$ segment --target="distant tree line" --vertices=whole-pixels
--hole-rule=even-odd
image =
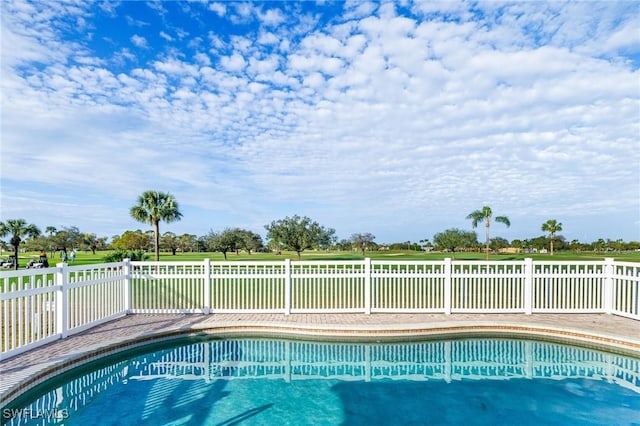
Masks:
[[[140,259],[146,258],[146,253],[153,251],[157,260],[161,251],[175,255],[179,252],[221,252],[226,260],[229,253],[251,253],[269,251],[280,253],[285,250],[295,251],[299,259],[305,250],[325,250],[360,251],[364,257],[366,251],[390,250],[445,251],[454,254],[463,251],[479,251],[483,249],[475,231],[452,228],[436,233],[431,240],[423,239],[418,242],[407,241],[382,244],[375,242],[375,236],[370,233],[354,233],[347,239],[337,240],[334,228],[328,228],[309,218],[296,215],[273,221],[265,226],[267,237],[266,243],[258,233],[242,228],[226,228],[220,231],[211,230],[203,236],[188,234],[177,235],[171,231],[160,234],[159,225],[160,221],[171,222],[180,220],[182,216],[176,200],[171,194],[154,191],[145,191],[130,211],[132,217],[153,227],[149,230],[127,230],[123,234],[113,236],[109,243],[107,237],[99,237],[95,234],[82,232],[76,227],[46,227],[44,231],[22,219],[14,219],[0,222],[0,238],[9,237],[0,241],[0,250],[5,251],[11,250],[17,259],[19,250],[48,252],[52,256],[74,250],[90,251],[94,254],[99,251],[112,250],[109,260],[120,260],[125,257]],[[640,250],[640,242],[604,239],[586,243],[576,240],[568,241],[559,233],[563,228],[563,224],[551,218],[540,226],[546,234],[529,239],[515,239],[510,242],[502,237],[490,237],[490,226],[493,220],[510,227],[510,220],[505,216],[493,217],[489,205],[467,215],[475,229],[481,222],[485,227],[484,252],[512,248],[524,252],[535,252],[549,249],[551,255],[556,251],[573,251],[618,252]]]
[[[46,227],[44,234],[35,224],[29,224],[23,219],[12,219],[5,222],[0,222],[0,237],[10,236],[8,242],[0,241],[0,246],[4,250],[11,249],[16,260],[15,264],[16,270],[19,266],[18,257],[19,250],[44,252],[54,256],[59,252],[61,257],[67,258],[68,252],[74,249],[86,250],[95,253],[109,248],[106,237],[99,237],[91,233],[83,233],[76,227],[64,227],[60,229],[50,226]]]
[[[345,239],[336,239],[334,231],[316,224],[308,228],[309,234],[295,232],[295,228],[281,226],[297,216],[270,223],[266,241],[257,233],[250,230],[238,228],[227,228],[220,231],[211,230],[205,235],[186,234],[178,235],[167,230],[159,237],[159,251],[172,254],[195,252],[222,252],[225,258],[230,254],[265,252],[320,250],[359,251],[364,256],[367,252],[385,250],[442,251],[453,253],[462,252],[477,252],[487,248],[479,240],[475,231],[452,228],[437,233],[430,239],[423,239],[418,242],[406,241],[385,244],[377,243],[372,233],[356,233]],[[153,230],[128,230],[120,235],[115,235],[110,238],[80,231],[77,227],[63,227],[59,229],[49,226],[43,232],[33,233],[33,228],[20,234],[19,250],[32,252],[45,251],[52,257],[61,257],[62,252],[69,252],[73,249],[94,253],[109,250],[118,250],[123,253],[123,257],[131,257],[131,252],[151,253],[155,251]],[[640,250],[640,241],[626,242],[622,240],[600,239],[588,244],[577,240],[567,241],[563,235],[554,235],[554,251],[590,252],[618,252]],[[501,237],[490,237],[489,250],[495,252],[510,247],[526,252],[550,251],[551,241],[549,234],[527,239],[514,239],[510,241]],[[17,241],[12,235],[10,240],[0,242],[3,251],[14,252],[15,247],[11,241]],[[310,218],[298,218],[297,226],[314,223]]]

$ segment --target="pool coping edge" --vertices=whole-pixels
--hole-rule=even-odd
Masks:
[[[0,407],[5,407],[26,392],[46,381],[69,370],[104,357],[181,337],[201,335],[228,337],[272,337],[315,340],[367,341],[372,342],[409,340],[433,340],[451,338],[489,337],[524,338],[578,346],[599,350],[640,359],[640,340],[626,339],[616,336],[571,328],[517,323],[485,323],[477,321],[466,323],[441,323],[437,324],[419,323],[386,325],[382,324],[362,326],[354,325],[324,325],[298,324],[256,321],[235,321],[212,324],[198,324],[180,328],[148,332],[118,341],[102,342],[90,348],[48,360],[31,366],[34,370],[12,383],[0,393]]]

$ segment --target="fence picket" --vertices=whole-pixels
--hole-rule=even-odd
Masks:
[[[83,330],[128,313],[164,313],[269,312],[286,314],[308,312],[361,312],[366,314],[380,312],[432,312],[450,314],[458,312],[517,313],[608,313],[640,320],[640,263],[618,262],[608,258],[603,261],[558,262],[534,260],[477,262],[471,261],[380,261],[368,259],[355,261],[212,262],[206,258],[203,262],[136,262],[75,266],[60,264],[53,268],[0,272],[0,303],[1,359]]]

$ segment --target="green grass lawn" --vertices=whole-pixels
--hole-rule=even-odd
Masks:
[[[361,260],[367,257],[376,260],[427,260],[438,261],[447,258],[452,258],[456,260],[485,260],[485,253],[451,253],[435,252],[429,253],[412,251],[366,252],[364,257],[361,252],[349,251],[323,252],[313,251],[304,251],[302,255],[302,260]],[[539,261],[544,260],[558,261],[569,260],[602,260],[608,256],[620,261],[640,262],[640,252],[620,253],[600,253],[588,252],[584,253],[560,252],[552,256],[548,254],[490,254],[490,260],[522,260],[526,258],[532,258]],[[298,259],[296,252],[284,252],[280,255],[273,253],[257,253],[249,255],[243,252],[238,255],[231,253],[227,253],[227,261],[281,261],[288,258],[294,261]],[[214,261],[224,261],[222,253],[179,253],[174,256],[168,253],[161,253],[160,260],[165,261],[179,261],[183,260],[198,261],[208,258]]]
[[[404,250],[406,251],[390,251],[368,252],[363,257],[361,252],[349,251],[322,252],[316,251],[306,251],[302,253],[302,260],[361,260],[367,257],[376,260],[427,260],[438,261],[448,257],[457,260],[485,260],[485,253],[450,253],[436,252],[428,253]],[[611,257],[619,261],[640,262],[640,252],[617,253],[613,252],[602,253],[586,252],[581,253],[565,252],[556,252],[553,257],[549,254],[490,254],[490,260],[521,260],[527,258],[532,258],[539,261],[602,260],[607,257]],[[298,255],[294,252],[284,252],[280,255],[273,253],[255,253],[250,255],[242,251],[239,255],[228,253],[226,258],[230,261],[282,261],[287,258],[296,261]],[[179,253],[174,256],[169,253],[161,253],[160,261],[201,261],[206,258],[216,261],[224,261],[222,253]],[[78,252],[74,265],[104,263],[104,258],[109,252],[104,251],[94,253],[88,252]],[[20,265],[23,269],[30,259],[40,254],[39,253],[21,253],[20,258]],[[54,266],[61,261],[60,255],[49,253],[49,265]],[[0,257],[7,257],[8,253],[4,251]],[[149,259],[153,259],[153,253],[149,253]]]

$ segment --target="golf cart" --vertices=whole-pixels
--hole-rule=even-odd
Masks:
[[[6,259],[4,259],[0,260],[0,268],[11,269],[15,268],[16,260],[14,255],[10,256],[8,260]]]
[[[47,259],[46,255],[40,255],[40,258],[32,257],[27,264],[26,268],[28,269],[41,268],[45,268],[49,267],[48,259]]]

